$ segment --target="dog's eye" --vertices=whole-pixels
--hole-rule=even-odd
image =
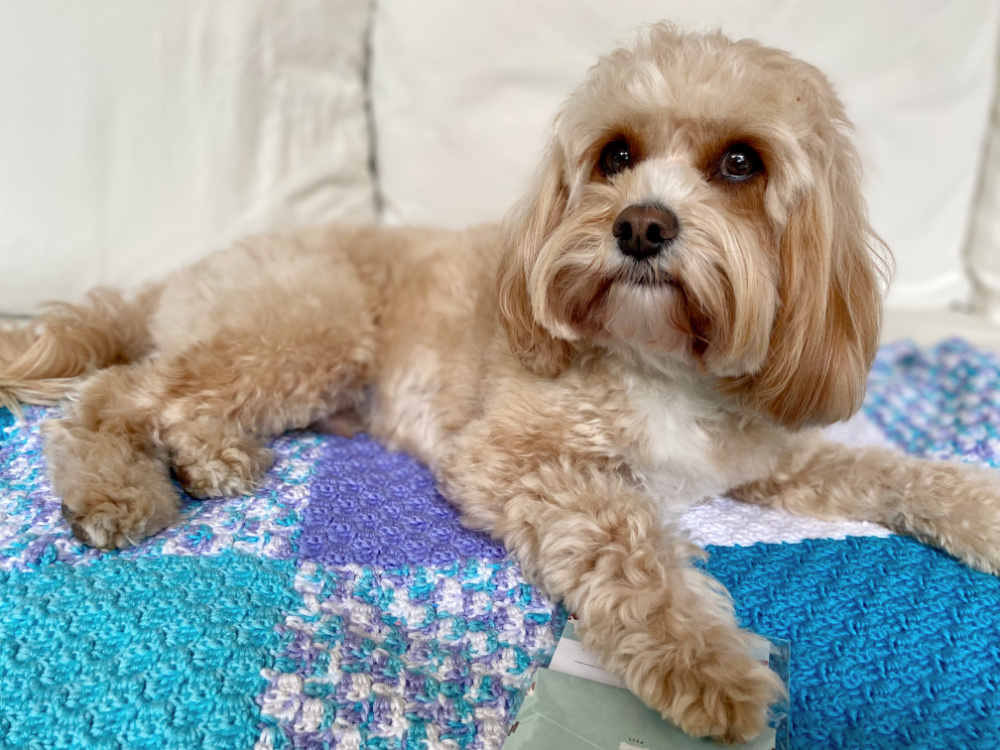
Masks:
[[[623,140],[616,140],[605,146],[601,153],[599,161],[599,168],[604,175],[610,177],[623,171],[630,166],[632,158],[628,143]]]
[[[752,148],[744,144],[739,144],[730,148],[723,156],[719,165],[719,171],[722,176],[730,180],[737,181],[747,179],[761,170],[762,164],[760,157]]]

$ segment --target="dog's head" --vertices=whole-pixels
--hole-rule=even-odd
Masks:
[[[596,345],[616,349],[651,363],[681,362],[717,380],[717,387],[750,409],[789,427],[829,423],[849,416],[859,406],[878,339],[882,288],[889,258],[870,226],[859,189],[860,171],[844,110],[825,77],[812,66],[751,41],[732,42],[721,35],[688,35],[658,24],[633,45],[602,58],[559,113],[544,162],[530,193],[506,220],[499,283],[501,314],[512,348],[523,364],[540,374],[555,375],[565,366],[576,347]]]

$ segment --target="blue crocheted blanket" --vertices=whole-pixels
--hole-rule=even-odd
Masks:
[[[389,454],[371,441],[296,433],[275,441],[277,461],[259,493],[236,500],[184,502],[183,523],[125,552],[103,553],[81,546],[71,535],[46,479],[37,426],[56,411],[30,408],[24,425],[0,410],[0,748],[234,749],[239,748],[499,748],[535,667],[547,663],[565,618],[559,608],[525,582],[500,545],[460,527],[454,511],[436,494],[428,471],[406,456]],[[873,525],[820,523],[716,498],[694,509],[684,519],[692,537],[710,549],[709,569],[731,590],[741,621],[759,632],[791,641],[792,748],[998,748],[1000,738],[1000,580],[967,569],[946,555]],[[926,352],[904,343],[880,351],[862,414],[832,432],[839,440],[890,443],[917,455],[1000,466],[1000,360],[955,340]]]

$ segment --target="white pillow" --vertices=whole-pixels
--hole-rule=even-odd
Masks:
[[[896,254],[897,272],[888,303],[900,307],[939,307],[966,300],[969,292],[962,259],[993,84],[1000,6],[995,0],[879,0],[743,0],[737,1],[671,0],[608,3],[597,0],[425,0],[419,3],[378,3],[374,30],[372,86],[381,192],[386,223],[462,225],[499,218],[524,189],[539,158],[546,131],[556,109],[600,53],[607,52],[639,26],[665,18],[690,28],[716,28],[784,48],[819,67],[833,80],[855,124],[867,174],[866,192],[874,225]]]
[[[1000,82],[998,82],[998,90],[989,139],[982,168],[982,178],[969,250],[970,268],[977,283],[978,291],[977,307],[982,309],[994,323],[1000,324]]]
[[[368,0],[34,0],[0,3],[0,313],[32,312],[45,299],[75,299],[95,284],[129,285],[161,275],[248,232],[335,219],[368,220],[375,218],[364,88],[365,49],[370,9]]]

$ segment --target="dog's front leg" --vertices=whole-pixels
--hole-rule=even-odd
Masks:
[[[538,461],[529,469],[499,448],[482,445],[450,460],[443,468],[443,490],[463,508],[467,522],[501,537],[530,579],[578,614],[583,644],[600,658],[606,668],[624,678],[633,692],[693,736],[710,736],[728,741],[745,741],[764,729],[768,704],[783,694],[783,686],[772,672],[749,655],[756,636],[739,628],[727,593],[719,583],[690,564],[697,549],[665,530],[653,502],[616,473],[577,466],[568,458]]]
[[[1000,473],[953,462],[921,460],[882,448],[857,448],[830,442],[817,436],[799,442],[794,450],[783,456],[771,477],[734,489],[732,493],[737,499],[780,508],[799,514],[834,520],[847,519],[873,521],[946,550],[972,567],[993,574],[1000,574]]]

